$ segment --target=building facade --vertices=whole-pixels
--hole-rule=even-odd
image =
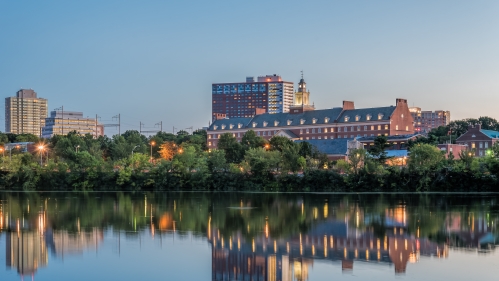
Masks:
[[[45,125],[42,129],[42,138],[49,138],[55,135],[65,135],[73,131],[83,135],[88,134],[95,136],[93,137],[104,136],[104,127],[102,124],[98,123],[96,119],[92,118],[87,118],[83,117],[83,112],[63,111],[52,111],[50,117],[46,118]]]
[[[255,116],[256,112],[274,113],[280,113],[289,112],[289,108],[293,103],[293,83],[282,80],[281,76],[273,75],[259,76],[255,82],[254,77],[247,77],[246,82],[236,83],[216,83],[212,84],[212,115],[223,114],[229,118],[246,118]]]
[[[467,146],[469,151],[468,153],[472,153],[478,157],[487,155],[489,150],[493,144],[499,141],[499,132],[490,130],[482,130],[480,125],[469,125],[467,132],[457,138],[456,143]]]
[[[414,127],[416,132],[425,134],[431,131],[432,129],[448,125],[450,122],[450,111],[439,110],[435,111],[423,111],[418,107],[410,107],[409,109],[414,120]]]
[[[5,100],[5,130],[7,133],[20,134],[33,134],[39,136],[41,135],[41,129],[45,123],[45,119],[48,114],[48,101],[45,99],[37,97],[37,93],[31,89],[22,89],[17,92],[15,97],[7,97]]]
[[[288,113],[262,114],[249,118],[222,118],[222,116],[211,124],[207,131],[208,146],[211,150],[217,147],[220,136],[225,133],[230,133],[240,142],[246,131],[253,130],[258,135],[268,140],[276,135],[285,136],[292,140],[313,140],[364,137],[408,135],[414,135],[413,119],[409,111],[407,100],[397,98],[395,106],[380,107],[374,108],[355,109],[353,101],[344,101],[342,107],[320,110],[296,111],[292,110]]]

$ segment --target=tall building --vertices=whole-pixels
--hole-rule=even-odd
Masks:
[[[42,138],[49,138],[55,135],[64,135],[70,132],[75,131],[80,134],[84,135],[86,134],[90,134],[96,137],[104,135],[104,126],[97,122],[96,118],[87,118],[83,117],[83,112],[66,111],[59,110],[55,111],[51,111],[50,117],[46,118],[45,125],[42,129]]]
[[[414,120],[414,127],[416,132],[421,133],[427,133],[433,129],[442,126],[447,126],[450,122],[450,111],[439,110],[433,111],[423,111],[418,107],[410,107],[409,109]]]
[[[223,115],[228,118],[245,117],[251,117],[255,116],[256,112],[263,113],[284,113],[288,112],[293,103],[293,96],[294,88],[292,82],[287,82],[282,80],[281,76],[275,75],[258,76],[257,81],[252,77],[247,77],[246,82],[234,83],[216,83],[212,84],[212,112],[213,116],[219,115]]]
[[[15,97],[7,97],[5,100],[5,131],[9,133],[20,134],[33,134],[39,136],[41,135],[41,129],[45,123],[45,119],[48,114],[48,103],[46,99],[40,98],[37,97],[37,93],[31,89],[22,89],[17,92]]]

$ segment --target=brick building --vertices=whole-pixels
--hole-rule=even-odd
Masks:
[[[250,118],[225,118],[221,114],[210,126],[207,131],[208,137],[208,147],[212,149],[217,147],[220,136],[225,133],[231,133],[240,142],[246,131],[253,130],[258,135],[268,140],[276,135],[284,136],[294,140],[311,140],[365,137],[373,137],[382,135],[393,136],[414,135],[413,119],[409,111],[407,100],[403,99],[396,99],[395,106],[378,107],[374,108],[355,109],[354,103],[350,101],[344,101],[343,106],[331,109],[299,111],[290,110],[288,113],[260,114]]]
[[[499,141],[499,131],[485,130],[481,129],[481,125],[469,125],[468,131],[457,138],[456,144],[467,145],[469,151],[474,151],[475,156],[485,156],[488,149],[492,147],[493,144]]]
[[[414,120],[414,128],[416,132],[425,134],[431,131],[432,129],[448,125],[450,122],[450,111],[437,110],[432,112],[433,111],[423,111],[418,107],[410,107],[409,109]]]
[[[212,84],[212,111],[213,119],[216,119],[215,115],[222,114],[229,118],[244,117],[252,117],[257,113],[281,113],[288,112],[290,107],[293,103],[293,91],[294,86],[293,82],[287,82],[282,80],[281,76],[275,75],[258,76],[257,81],[252,77],[247,77],[246,82],[232,83],[216,83]]]

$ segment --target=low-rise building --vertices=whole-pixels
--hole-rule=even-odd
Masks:
[[[96,137],[104,135],[104,127],[102,124],[98,123],[96,119],[92,118],[87,118],[83,117],[83,112],[66,111],[59,110],[51,112],[50,117],[46,118],[45,125],[42,129],[42,138],[49,138],[55,135],[65,135],[73,131],[83,135],[88,134],[93,135],[96,139]]]
[[[469,150],[467,145],[459,144],[451,144],[447,143],[445,144],[438,144],[437,146],[440,150],[444,152],[446,158],[449,158],[451,154],[453,158],[454,156],[454,159],[459,159],[460,157],[460,153],[463,151]]]
[[[292,110],[288,113],[262,114],[249,118],[225,118],[221,114],[210,126],[207,131],[208,143],[208,148],[212,149],[217,147],[220,136],[225,133],[231,133],[239,142],[248,130],[253,130],[258,135],[268,140],[276,135],[285,136],[293,140],[314,140],[349,139],[365,137],[408,135],[414,135],[413,119],[409,111],[406,99],[396,99],[395,106],[355,109],[353,101],[344,101],[342,107],[319,110],[296,110]]]
[[[475,156],[486,156],[487,152],[495,143],[499,141],[499,131],[485,130],[481,129],[481,125],[469,125],[468,131],[457,138],[456,143],[467,146],[469,150],[474,152]]]

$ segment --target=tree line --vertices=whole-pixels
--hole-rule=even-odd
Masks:
[[[0,134],[0,141],[27,139],[36,143],[36,147],[44,147],[31,153],[22,153],[14,148],[11,156],[3,154],[0,178],[0,188],[10,190],[132,190],[158,191],[162,190],[283,191],[384,191],[499,191],[499,143],[490,148],[485,157],[477,158],[465,152],[455,159],[447,156],[437,148],[436,132],[446,130],[439,127],[427,136],[408,143],[409,154],[407,158],[387,158],[388,141],[385,136],[377,137],[370,149],[354,149],[349,151],[347,160],[332,161],[308,142],[294,142],[278,135],[267,141],[251,130],[247,131],[239,143],[232,133],[220,134],[217,149],[208,150],[206,131],[200,130],[190,133],[183,131],[173,134],[163,132],[147,137],[133,130],[111,137],[94,138],[90,135],[81,135],[75,132],[55,136],[47,140],[40,140],[33,136]]]

